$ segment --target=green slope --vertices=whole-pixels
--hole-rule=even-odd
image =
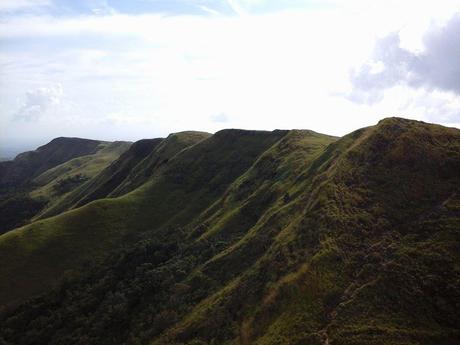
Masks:
[[[62,197],[72,191],[83,183],[91,179],[108,166],[127,150],[128,150],[131,144],[127,142],[114,142],[100,145],[98,151],[93,154],[75,158],[48,170],[36,177],[31,181],[32,189],[30,196],[35,199],[43,199],[51,201]],[[52,202],[49,207],[59,202]]]
[[[140,163],[130,170],[128,176],[110,192],[109,197],[120,196],[133,190],[140,186],[150,179],[154,172],[181,151],[188,147],[193,145],[211,136],[211,134],[203,132],[185,131],[187,132],[182,132],[170,134],[167,138],[162,141],[155,150],[151,151],[149,155],[143,159]]]
[[[42,220],[0,236],[0,276],[6,278],[0,280],[0,304],[11,303],[43,291],[61,277],[65,270],[75,268],[87,260],[105,257],[109,250],[125,245],[137,239],[139,234],[159,228],[168,224],[185,224],[216,200],[226,189],[229,184],[253,164],[257,157],[287,133],[286,131],[265,132],[225,130],[181,152],[169,161],[152,176],[152,180],[138,189],[120,198],[98,200],[82,207],[48,219]]]
[[[3,315],[0,334],[12,344],[322,344],[428,344],[458,344],[460,340],[460,317],[458,305],[460,286],[460,130],[413,121],[393,118],[381,121],[378,125],[356,131],[338,140],[309,131],[272,132],[223,131],[182,152],[156,171],[148,183],[121,198],[99,200],[63,215],[39,222],[0,237],[0,258],[9,268],[0,268],[0,275],[20,289],[29,289],[26,294],[11,293],[3,282],[0,288],[4,302],[29,296],[46,289],[66,268],[78,266],[83,258],[106,257],[97,264],[88,264],[85,272],[69,274],[60,287]],[[126,248],[106,255],[122,238]],[[143,233],[140,243],[132,235]],[[60,255],[60,263],[50,260]],[[23,260],[19,254],[28,251]]]
[[[165,139],[158,138],[138,141],[132,145],[130,149],[122,155],[118,159],[92,179],[70,193],[58,203],[56,203],[42,214],[40,218],[46,218],[63,212],[70,209],[82,206],[92,201],[111,196],[119,196],[133,190],[148,180],[158,166],[166,162],[183,149],[192,145],[210,136],[210,134],[198,132],[183,132],[172,134]]]
[[[34,151],[19,155],[14,161],[8,162],[9,166],[4,172],[6,174],[2,176],[2,167],[0,167],[0,177],[5,183],[0,185],[4,192],[0,194],[0,218],[4,221],[0,225],[0,234],[25,224],[48,208],[61,203],[62,198],[67,194],[91,178],[108,165],[129,147],[130,143],[124,142],[116,142],[112,143],[76,138],[58,138]]]
[[[220,343],[281,344],[456,344],[460,338],[458,327],[460,316],[454,306],[459,296],[459,224],[459,206],[460,130],[397,119],[388,119],[371,128],[355,132],[332,145],[308,167],[298,180],[302,193],[284,206],[267,213],[239,240],[201,265],[201,282],[214,282],[202,296],[202,300],[175,320],[172,326],[156,338],[155,344],[180,343],[195,339]],[[184,281],[190,285],[193,275]]]
[[[124,152],[117,160],[101,171],[97,175],[74,190],[63,198],[57,203],[50,207],[41,214],[39,218],[44,218],[59,214],[74,207],[80,200],[88,202],[105,197],[124,179],[131,169],[163,140],[159,138],[157,139],[148,139],[139,141],[133,144],[128,151]]]
[[[23,153],[19,155],[12,161],[0,162],[0,194],[11,188],[17,188],[17,186],[37,176],[47,170],[65,162],[73,158],[95,153],[103,142],[95,140],[76,138],[69,138],[62,137],[51,140],[51,142],[38,148],[37,150]]]

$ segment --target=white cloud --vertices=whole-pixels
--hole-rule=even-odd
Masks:
[[[377,41],[372,60],[363,65],[352,73],[351,77],[354,88],[349,98],[356,101],[362,101],[373,103],[382,99],[384,90],[398,84],[405,84],[415,88],[424,88],[428,90],[436,89],[453,92],[460,96],[460,49],[460,14],[454,16],[442,27],[431,28],[424,36],[424,46],[422,51],[414,52],[401,47],[400,33],[393,33]],[[381,67],[377,71],[372,67],[377,64]]]
[[[383,2],[375,1],[376,10],[365,2],[358,6],[354,0],[351,6],[339,1],[333,8],[299,11],[285,11],[256,16],[247,15],[226,17],[222,15],[202,16],[125,15],[121,14],[56,18],[49,16],[12,16],[0,22],[0,39],[10,42],[0,55],[1,74],[0,87],[1,123],[10,137],[19,132],[25,134],[89,136],[104,139],[134,139],[164,135],[170,132],[191,129],[213,131],[226,127],[266,129],[283,128],[305,128],[340,135],[362,126],[371,125],[384,116],[400,115],[439,122],[457,122],[453,109],[458,104],[452,99],[436,94],[430,103],[424,102],[424,91],[398,85],[385,89],[381,101],[372,106],[351,102],[342,96],[350,92],[349,69],[363,64],[369,58],[376,37],[396,30],[400,31],[400,46],[405,49],[418,49],[422,35],[433,18],[442,22],[459,5],[441,1],[430,8],[421,5],[417,15],[409,16],[409,6],[400,3],[402,14],[395,10],[397,4],[390,1],[386,10]],[[65,99],[42,111],[41,120],[29,128],[25,122],[8,122],[19,108],[26,110],[27,101],[17,105],[13,100],[24,97],[25,90],[34,90],[58,84],[65,90]],[[437,98],[450,105],[442,111],[449,115],[436,117],[434,110],[438,104]],[[369,66],[371,73],[380,73],[387,66],[377,63]],[[252,5],[239,1],[239,5],[247,14]],[[220,114],[232,114],[225,118]]]
[[[26,92],[24,101],[20,108],[14,115],[14,120],[25,121],[36,121],[52,108],[60,104],[63,93],[62,86],[59,84],[46,87],[42,87],[32,90]]]

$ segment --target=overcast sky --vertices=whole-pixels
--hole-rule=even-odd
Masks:
[[[399,116],[460,127],[460,1],[296,0],[55,0],[0,0],[0,156],[13,147],[31,148],[58,136],[74,136],[110,140],[133,140],[163,136],[180,130],[200,130],[214,132],[223,128],[276,129],[304,128],[340,136],[360,127],[374,124],[383,117]]]

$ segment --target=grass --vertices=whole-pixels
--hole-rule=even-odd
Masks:
[[[225,189],[225,185],[230,183],[247,169],[262,152],[282,137],[285,132],[242,132],[236,135],[235,131],[228,131],[216,135],[193,146],[177,155],[147,183],[140,188],[119,198],[97,200],[87,205],[51,218],[42,220],[0,236],[0,260],[4,263],[0,268],[0,276],[5,278],[0,281],[0,303],[4,304],[20,300],[43,291],[55,283],[66,270],[76,268],[88,260],[106,256],[112,250],[121,247],[139,239],[139,234],[170,225],[184,225],[216,199]],[[218,170],[222,175],[215,175]],[[214,163],[213,169],[208,168]]]
[[[115,162],[102,171],[94,178],[85,183],[64,197],[57,203],[45,211],[40,217],[43,218],[59,214],[66,210],[82,206],[94,200],[109,197],[120,196],[133,190],[149,180],[152,175],[166,162],[182,150],[208,137],[210,134],[199,132],[182,132],[172,134],[165,139],[157,138],[159,139],[142,140],[137,142]]]
[[[95,153],[101,145],[107,144],[101,141],[77,138],[68,138],[60,137],[53,140],[49,143],[40,147],[36,150],[27,152],[20,154],[12,161],[0,163],[0,191],[7,190],[12,187],[16,188],[24,183],[46,171],[58,165],[66,162],[71,159]]]
[[[62,203],[64,197],[72,191],[104,169],[122,153],[128,149],[130,143],[124,142],[117,142],[111,143],[75,138],[57,138],[48,144],[28,153],[21,154],[18,159],[8,163],[9,167],[3,179],[1,177],[2,173],[0,168],[0,178],[4,184],[0,180],[0,189],[17,179],[6,191],[0,193],[0,215],[3,221],[0,227],[0,233],[6,232],[16,227],[24,225],[37,218],[48,209]]]
[[[87,260],[100,260],[89,273],[78,273],[76,279],[55,292],[29,302],[10,314],[2,329],[5,339],[49,339],[50,334],[59,334],[57,341],[109,344],[115,340],[129,344],[304,344],[457,344],[460,338],[458,309],[460,272],[460,201],[457,191],[460,181],[460,130],[412,121],[392,118],[338,139],[307,131],[284,131],[266,132],[225,130],[180,151],[161,166],[157,165],[146,183],[121,197],[94,201],[82,207],[0,236],[0,275],[0,296],[3,302],[19,301],[48,289],[69,269],[76,269]],[[38,326],[37,310],[47,310],[40,320],[48,326],[49,332]],[[23,335],[21,325],[29,325],[30,335]],[[67,318],[67,327],[60,324],[60,318]],[[115,251],[113,258],[105,259],[110,251]],[[149,244],[135,242],[142,238]]]
[[[30,193],[31,197],[35,199],[39,199],[54,200],[66,194],[72,190],[64,190],[62,194],[57,186],[63,181],[78,177],[83,181],[91,179],[108,166],[129,148],[130,143],[124,142],[115,142],[113,143],[105,143],[100,145],[97,152],[93,154],[75,158],[48,170],[38,176],[32,180],[32,184],[35,186]]]

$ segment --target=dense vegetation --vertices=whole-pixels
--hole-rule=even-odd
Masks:
[[[183,241],[170,235],[169,230],[180,235],[181,229],[170,229],[161,235],[157,233],[156,239],[143,240],[132,247],[110,257],[101,264],[94,267],[88,266],[85,273],[75,274],[68,273],[61,285],[52,292],[23,305],[16,311],[15,316],[6,320],[3,327],[4,337],[20,344],[66,344],[79,343],[84,344],[145,343],[177,320],[178,315],[189,309],[193,302],[206,293],[206,286],[201,286],[200,280],[196,278],[194,295],[180,297],[181,301],[177,308],[170,303],[171,296],[167,293],[172,285],[178,284],[193,267],[217,252],[218,248],[209,247],[204,245],[185,245]],[[54,330],[61,329],[64,337],[55,337]],[[23,329],[28,331],[18,333],[13,330]],[[72,293],[67,287],[72,287]]]
[[[0,196],[0,217],[2,224],[0,228],[0,234],[4,233],[10,230],[23,225],[26,220],[30,219],[42,210],[46,206],[46,202],[34,199],[29,196],[28,193],[17,191],[14,193]]]
[[[381,121],[378,125],[353,132],[339,140],[309,131],[285,131],[265,132],[226,130],[198,141],[157,164],[140,186],[122,197],[99,200],[52,218],[42,220],[0,236],[0,301],[4,306],[0,321],[0,338],[7,344],[345,344],[453,345],[460,343],[460,175],[460,130],[393,118]]]

